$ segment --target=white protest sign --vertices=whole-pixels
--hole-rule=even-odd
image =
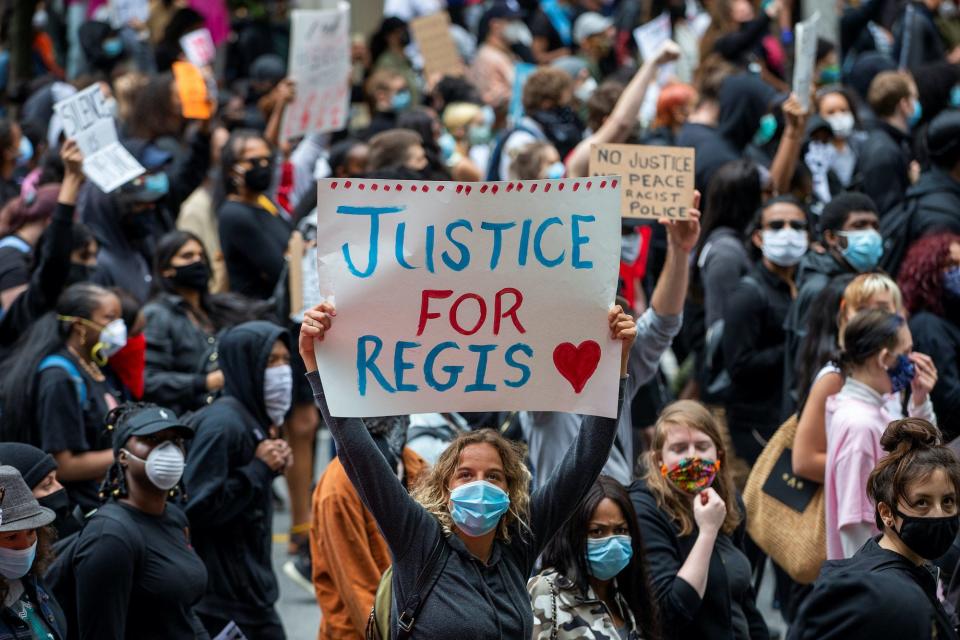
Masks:
[[[319,278],[325,298],[336,303],[335,325],[317,349],[317,364],[332,415],[360,417],[444,411],[551,410],[612,417],[616,415],[621,345],[611,337],[606,317],[615,297],[620,251],[620,191],[617,177],[596,177],[583,179],[474,183],[325,179],[318,184],[318,231]]]
[[[819,11],[808,19],[796,25],[795,34],[795,51],[793,75],[793,91],[804,110],[810,110],[810,95],[813,73],[816,61],[817,35],[817,28],[819,17]]]
[[[100,85],[95,84],[55,104],[54,109],[63,122],[64,135],[75,140],[84,156],[83,168],[85,175],[107,194],[146,171],[119,142],[112,113],[107,104]]]
[[[111,25],[115,30],[128,25],[131,21],[135,20],[145,24],[149,17],[149,5],[148,0],[110,0],[109,5],[109,17]]]
[[[655,59],[658,52],[665,42],[670,41],[672,34],[672,25],[669,13],[665,12],[659,16],[636,28],[633,33],[634,38],[644,62]],[[660,90],[676,72],[676,62],[671,62],[660,66],[658,70],[656,83],[649,86],[645,95],[640,111],[640,119],[642,123],[649,124],[654,119],[656,112],[656,105]]]
[[[216,55],[216,49],[210,31],[205,28],[201,28],[186,34],[180,38],[179,43],[188,61],[196,67],[201,68],[212,64]]]
[[[288,68],[288,74],[297,84],[296,100],[286,108],[282,129],[283,138],[289,139],[311,132],[321,133],[340,130],[346,127],[349,114],[350,43],[349,39],[350,5],[341,1],[337,10],[295,10],[291,12],[292,29]]]

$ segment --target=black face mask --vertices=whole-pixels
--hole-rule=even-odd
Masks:
[[[139,240],[149,236],[153,230],[152,219],[153,210],[146,210],[134,213],[129,213],[121,217],[120,222],[120,226],[126,238],[130,240]]]
[[[558,108],[533,112],[530,117],[540,125],[547,137],[556,148],[561,158],[566,157],[569,152],[573,150],[582,139],[584,130],[584,126],[575,111],[569,105]]]
[[[243,177],[246,187],[252,191],[260,193],[267,191],[269,189],[273,176],[273,163],[271,162],[265,166],[257,165],[247,170]]]
[[[49,509],[56,514],[56,519],[53,524],[57,529],[63,523],[70,514],[70,502],[65,490],[62,489],[36,500],[40,505]]]
[[[175,274],[170,279],[176,286],[198,291],[206,291],[210,275],[209,267],[201,260],[190,264],[174,268]]]
[[[97,271],[96,265],[92,267],[84,264],[76,263],[71,263],[71,264],[65,287],[67,287],[80,282],[91,282]]]
[[[904,515],[894,508],[893,513],[903,520],[899,531],[894,530],[907,547],[926,560],[934,560],[944,555],[950,548],[960,529],[960,514],[952,516],[940,517],[923,517]]]

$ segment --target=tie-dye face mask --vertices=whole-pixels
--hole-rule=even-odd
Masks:
[[[691,494],[697,494],[711,486],[720,468],[720,461],[705,460],[698,457],[684,458],[672,469],[668,469],[665,464],[661,464],[661,474],[683,492]]]

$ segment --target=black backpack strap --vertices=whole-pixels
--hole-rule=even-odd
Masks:
[[[420,573],[417,578],[413,593],[402,604],[398,602],[398,624],[396,640],[407,640],[411,637],[418,613],[438,579],[444,568],[449,556],[449,547],[442,532],[439,530],[436,543]]]

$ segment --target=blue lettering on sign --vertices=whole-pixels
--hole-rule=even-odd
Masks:
[[[448,349],[452,349],[459,350],[460,348],[455,342],[447,341],[439,344],[430,350],[424,362],[424,376],[427,384],[432,388],[441,392],[446,391],[456,385],[459,375],[465,368],[461,365],[445,365],[440,368],[449,375],[446,382],[441,383],[437,381],[435,374],[435,362],[442,352]]]
[[[370,229],[367,268],[362,271],[357,268],[351,257],[348,242],[342,245],[343,256],[351,273],[355,276],[361,278],[366,278],[373,274],[377,266],[380,217],[382,215],[399,213],[405,210],[405,206],[377,207],[357,207],[341,205],[336,210],[337,214],[354,215],[363,215],[370,216]]]
[[[517,351],[522,352],[529,358],[533,358],[533,350],[529,345],[522,343],[517,343],[508,348],[505,354],[505,361],[508,366],[518,369],[521,373],[520,378],[514,381],[506,380],[504,382],[508,387],[517,388],[524,386],[529,380],[531,375],[530,366],[516,361],[514,356]]]
[[[581,246],[589,243],[589,236],[581,235],[580,222],[586,223],[593,222],[597,219],[592,215],[578,215],[576,214],[572,216],[572,265],[574,269],[592,269],[593,265],[592,261],[586,260],[581,260]]]
[[[366,394],[367,384],[367,373],[368,369],[370,372],[383,389],[391,393],[395,392],[374,362],[381,351],[383,344],[382,340],[378,337],[370,335],[365,335],[358,338],[357,355],[358,385],[359,392],[362,397]],[[367,344],[373,344],[373,351],[368,356],[367,351]]]

